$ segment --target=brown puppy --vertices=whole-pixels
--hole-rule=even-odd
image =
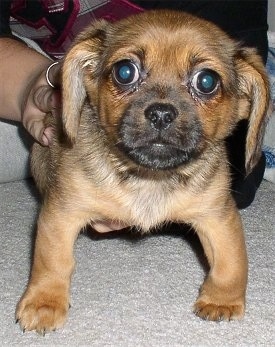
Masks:
[[[246,168],[249,173],[260,156],[262,139],[269,99],[268,84],[263,64],[254,50],[241,47],[213,24],[183,13],[163,11],[152,11],[115,23],[97,22],[79,37],[65,58],[63,69],[63,124],[57,124],[57,136],[51,149],[35,145],[32,156],[32,169],[37,184],[45,198],[39,218],[32,273],[27,289],[18,305],[16,315],[23,329],[43,332],[53,330],[63,325],[67,316],[69,305],[70,282],[74,267],[73,246],[80,230],[87,224],[97,222],[119,222],[136,227],[145,233],[167,221],[189,223],[198,234],[210,265],[210,272],[202,286],[194,310],[202,318],[213,320],[241,318],[244,313],[247,276],[247,259],[243,231],[240,216],[230,193],[230,177],[224,141],[240,119],[249,118],[249,127],[246,150]]]

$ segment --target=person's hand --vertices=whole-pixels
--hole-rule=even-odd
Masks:
[[[46,147],[51,144],[53,136],[53,129],[50,127],[45,127],[44,120],[45,117],[48,112],[52,112],[55,117],[59,117],[61,110],[61,99],[59,90],[50,86],[46,79],[46,71],[43,71],[32,84],[26,94],[22,112],[22,123],[29,133],[39,142]],[[49,71],[49,78],[52,84],[58,86],[59,84],[60,68],[60,64],[55,64]]]

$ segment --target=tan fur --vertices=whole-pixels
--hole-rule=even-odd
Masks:
[[[213,320],[241,318],[244,313],[247,276],[247,258],[240,216],[230,193],[230,177],[224,141],[241,118],[250,118],[247,145],[247,172],[251,171],[259,157],[269,98],[267,78],[259,56],[251,49],[242,48],[214,25],[183,13],[161,11],[145,13],[114,24],[98,22],[81,34],[65,58],[63,68],[63,121],[48,119],[58,130],[53,144],[49,149],[35,144],[32,155],[32,169],[37,185],[45,198],[39,218],[33,265],[30,282],[17,308],[16,315],[23,329],[44,332],[56,329],[64,324],[68,312],[70,279],[74,268],[73,253],[73,244],[80,230],[88,224],[98,222],[121,222],[147,232],[167,222],[183,222],[191,225],[197,232],[210,265],[210,272],[202,287],[194,308],[197,315],[205,319]],[[198,154],[184,164],[165,170],[140,166],[117,147],[121,140],[121,122],[126,109],[133,106],[135,117],[134,135],[142,134],[146,126],[144,110],[154,102],[168,102],[180,110],[174,125],[174,137],[193,131],[188,128],[194,111],[196,123],[200,123],[202,135],[198,143]],[[140,62],[144,71],[143,81],[132,92],[124,92],[118,89],[112,78],[112,66],[123,58]],[[190,76],[203,67],[218,72],[222,82],[214,96],[204,100],[190,92]]]

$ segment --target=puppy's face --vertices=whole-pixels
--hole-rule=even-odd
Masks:
[[[152,169],[174,169],[199,157],[207,147],[215,146],[226,138],[241,118],[253,118],[247,148],[247,170],[251,170],[259,155],[259,149],[255,142],[260,142],[263,121],[268,103],[268,90],[263,65],[253,50],[242,49],[218,28],[211,24],[183,13],[161,11],[145,13],[125,20],[114,25],[101,22],[79,37],[78,41],[69,53],[64,64],[64,113],[65,129],[72,140],[76,138],[79,114],[86,95],[97,111],[100,123],[117,155],[128,158],[132,164]]]
[[[237,115],[232,111],[236,104],[234,93],[236,77],[233,65],[234,44],[224,46],[224,37],[218,37],[213,42],[213,35],[209,35],[208,31],[194,23],[187,26],[171,17],[167,17],[164,22],[155,16],[155,22],[148,21],[144,22],[144,32],[139,31],[137,26],[129,31],[121,29],[113,34],[114,39],[102,69],[103,77],[100,82],[98,102],[102,124],[118,148],[133,160],[136,164],[151,168],[164,169],[174,168],[197,157],[210,142],[218,141],[226,136],[237,119]],[[123,42],[114,40],[123,31]]]

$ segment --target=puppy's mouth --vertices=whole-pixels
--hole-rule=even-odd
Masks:
[[[123,150],[128,156],[131,159],[137,164],[151,169],[162,170],[172,169],[176,168],[186,162],[189,161],[192,156],[192,153],[182,149],[178,148],[173,145],[165,143],[157,142],[153,142],[143,146],[132,148],[127,148],[126,146],[122,146]]]
[[[174,169],[187,162],[196,155],[193,150],[186,150],[179,148],[172,144],[166,142],[154,141],[150,141],[147,143],[142,145],[132,146],[127,146],[123,141],[118,145],[119,149],[125,153],[129,158],[137,164],[150,169],[163,170]]]
[[[134,116],[137,113],[126,112],[120,123],[119,130],[119,136],[118,147],[121,152],[139,166],[155,170],[167,170],[174,169],[193,160],[201,153],[202,133],[201,126],[195,117],[189,117],[188,121],[185,119],[182,120],[170,117],[165,120],[151,117],[141,121],[138,117]],[[169,113],[171,108],[169,104]]]

